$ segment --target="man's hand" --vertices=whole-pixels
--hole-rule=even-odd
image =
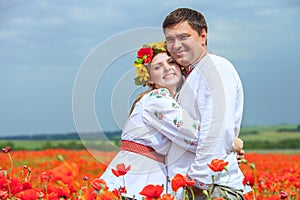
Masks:
[[[233,145],[232,151],[238,152],[239,153],[243,148],[243,140],[239,139],[241,138],[235,137]]]
[[[245,151],[243,150],[239,150],[241,151],[237,152],[237,159],[239,166],[241,164],[243,159],[245,159],[244,155],[245,153]]]
[[[243,159],[244,159],[245,150],[244,152],[243,147],[243,140],[240,140],[242,139],[236,137],[234,140],[233,148],[232,150],[237,152],[237,158],[238,164],[241,164]]]

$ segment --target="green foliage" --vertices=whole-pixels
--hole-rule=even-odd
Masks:
[[[300,139],[284,139],[286,140],[274,141],[267,141],[269,140],[263,141],[248,141],[244,142],[244,149],[299,149],[300,147]]]
[[[99,134],[95,134],[85,140],[75,139],[68,139],[73,137],[68,136],[65,140],[63,136],[55,140],[48,137],[44,135],[44,138],[34,139],[6,139],[0,140],[0,147],[3,148],[9,145],[14,150],[32,150],[55,149],[59,148],[66,149],[72,149],[77,150],[86,148],[104,151],[116,151],[120,145],[121,141],[120,132],[109,132],[105,134],[106,138],[103,139],[99,138]],[[300,149],[300,125],[291,125],[281,124],[274,126],[262,126],[242,127],[240,133],[240,137],[244,142],[244,150],[260,149],[264,149],[268,150],[275,149]]]

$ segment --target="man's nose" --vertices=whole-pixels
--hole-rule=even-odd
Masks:
[[[181,46],[182,45],[180,40],[176,39],[175,38],[173,45],[174,50],[175,49],[179,49]]]

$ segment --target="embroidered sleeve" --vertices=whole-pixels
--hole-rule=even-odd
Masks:
[[[143,118],[145,122],[155,128],[157,131],[165,136],[173,142],[182,147],[191,151],[195,152],[197,144],[198,134],[200,127],[200,122],[191,118],[189,114],[173,99],[167,89],[162,88],[152,91],[144,101],[143,106]]]

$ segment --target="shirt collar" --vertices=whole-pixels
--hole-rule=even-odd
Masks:
[[[204,56],[201,57],[195,61],[195,62],[188,66],[188,71],[185,71],[185,75],[184,73],[185,77],[189,77],[188,76],[197,65],[203,57],[204,57],[208,54],[207,51],[204,55]]]

